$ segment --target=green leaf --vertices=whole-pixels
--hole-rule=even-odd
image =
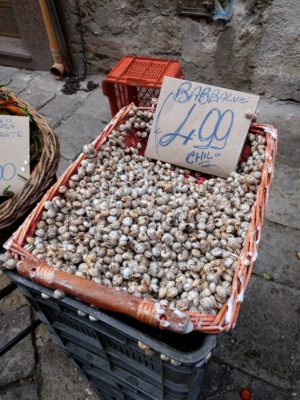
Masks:
[[[0,88],[3,87],[7,86],[8,85],[12,82],[12,79],[11,79],[6,83],[0,83]]]
[[[268,273],[263,273],[263,278],[268,281],[272,280],[272,278],[270,274]]]
[[[14,191],[13,193],[10,189],[11,185],[10,185],[6,187],[3,191],[2,195],[6,197],[10,198],[14,196]]]

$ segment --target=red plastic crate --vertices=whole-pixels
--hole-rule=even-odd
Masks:
[[[117,64],[109,73],[102,82],[102,86],[103,94],[108,96],[112,115],[113,116],[123,107],[128,105],[133,102],[140,107],[150,107],[152,98],[158,98],[164,75],[167,76],[182,79],[184,78],[183,72],[180,63],[175,60],[161,59],[142,57],[128,55],[121,58]]]

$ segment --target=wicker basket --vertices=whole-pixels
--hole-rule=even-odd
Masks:
[[[183,313],[179,312],[175,315],[171,310],[158,308],[158,304],[146,299],[140,299],[128,294],[95,283],[83,278],[75,276],[41,263],[22,247],[27,236],[33,234],[37,223],[43,210],[45,201],[51,199],[57,195],[59,186],[67,183],[85,157],[84,153],[70,166],[53,187],[49,191],[9,242],[7,247],[18,260],[22,260],[18,265],[18,270],[20,274],[28,277],[34,281],[47,287],[59,289],[88,303],[110,310],[127,314],[145,323],[164,329],[169,329],[181,333],[186,333],[192,330],[210,333],[217,333],[233,328],[236,322],[245,290],[250,278],[254,262],[257,256],[257,248],[260,238],[262,226],[269,194],[270,186],[272,182],[277,145],[277,130],[267,125],[253,124],[250,129],[252,133],[266,136],[266,150],[261,182],[258,188],[257,197],[252,209],[252,216],[243,247],[239,257],[232,285],[232,290],[230,296],[217,315],[206,315],[188,312]],[[121,110],[93,143],[97,151],[98,150],[112,130],[126,119],[131,105]],[[134,137],[133,139],[130,144],[134,146]]]
[[[46,191],[54,182],[59,160],[59,144],[56,136],[43,117],[31,106],[13,93],[1,88],[0,90],[0,94],[8,94],[17,104],[17,105],[27,109],[38,128],[42,137],[43,147],[39,161],[32,172],[30,177],[20,192],[0,205],[0,231],[15,224],[23,216],[39,201]]]

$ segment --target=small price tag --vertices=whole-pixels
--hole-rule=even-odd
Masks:
[[[15,193],[20,191],[30,176],[30,157],[29,148],[30,144],[29,131],[29,117],[18,116],[0,115],[0,195],[2,195],[3,191],[9,187],[9,190]]]
[[[162,86],[145,154],[148,157],[164,161],[190,169],[222,177],[228,177],[231,172],[235,170],[251,123],[251,115],[255,112],[259,98],[259,96],[189,81],[165,77]]]

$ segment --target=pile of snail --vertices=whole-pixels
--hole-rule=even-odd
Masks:
[[[27,237],[25,248],[38,259],[67,272],[139,297],[154,299],[164,305],[184,311],[200,312],[206,314],[216,314],[231,293],[231,286],[238,258],[250,223],[252,206],[256,199],[257,188],[260,183],[265,151],[265,137],[249,133],[247,138],[252,154],[228,179],[214,177],[198,183],[201,173],[193,172],[159,161],[152,160],[140,155],[141,142],[134,148],[125,146],[124,139],[134,128],[137,139],[141,141],[146,140],[151,128],[153,114],[148,111],[141,111],[134,107],[129,113],[129,119],[112,132],[97,153],[92,143],[85,145],[83,151],[86,157],[67,184],[59,187],[59,193],[50,201],[46,202],[33,236]]]

